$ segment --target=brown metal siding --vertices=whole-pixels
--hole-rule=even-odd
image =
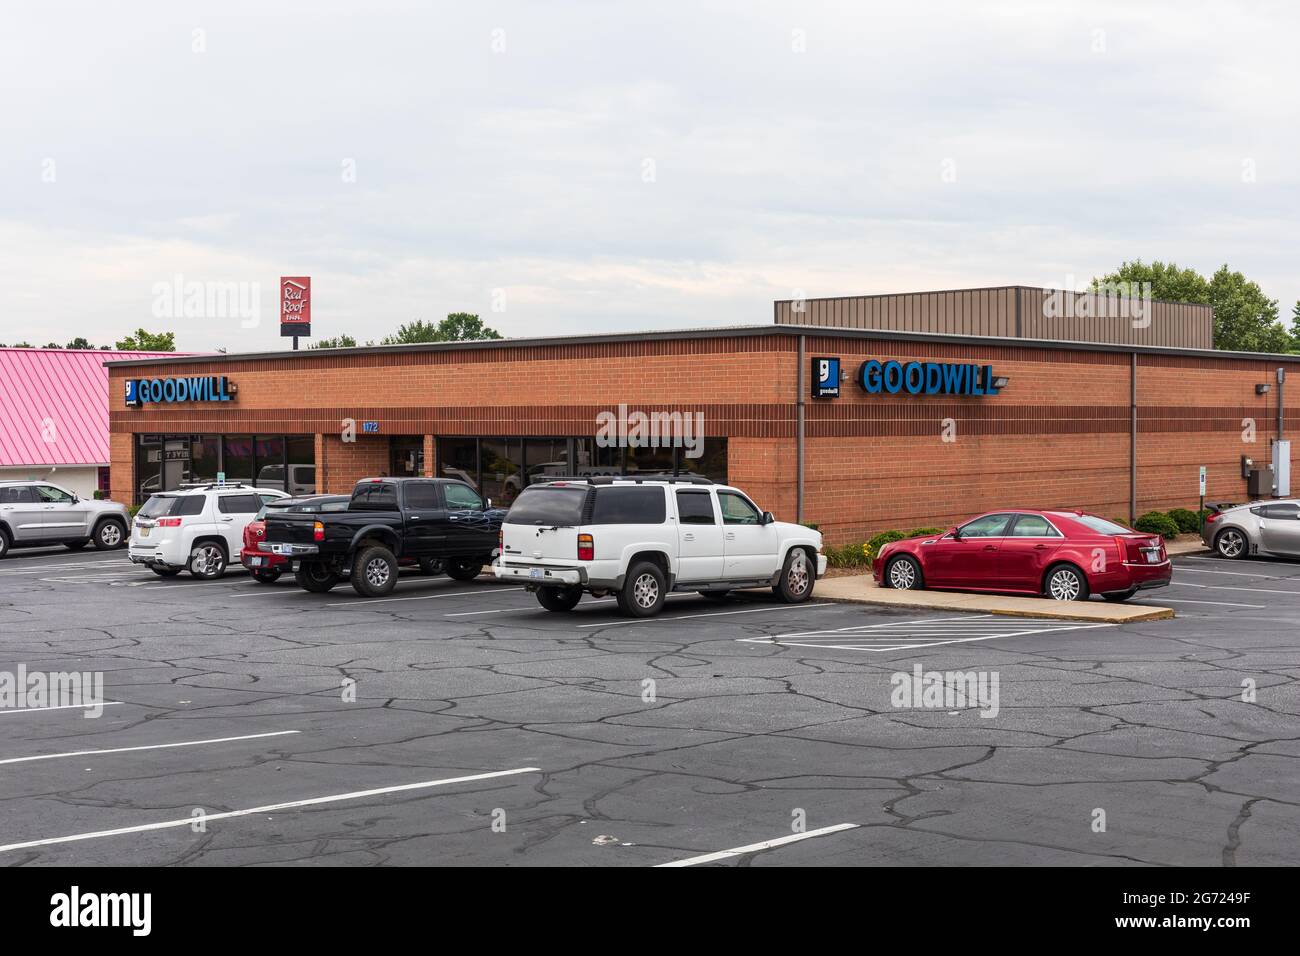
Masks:
[[[775,302],[775,323],[837,328],[851,328],[966,335],[1013,337],[1053,341],[1070,341],[1163,347],[1209,349],[1213,347],[1213,312],[1208,305],[1165,302],[1150,302],[1149,324],[1134,317],[1131,304],[1128,314],[1114,314],[1124,308],[1120,300],[1089,293],[1061,292],[1037,288],[1011,286],[994,288],[805,300],[805,312],[795,313],[789,300]],[[1098,315],[1104,306],[1111,311],[1107,316]],[[1054,305],[1054,314],[1049,315],[1049,301]]]

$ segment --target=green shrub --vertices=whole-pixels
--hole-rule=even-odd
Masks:
[[[862,548],[866,561],[872,561],[883,546],[889,543],[901,540],[908,536],[897,530],[887,530],[874,535]]]
[[[938,535],[942,534],[945,529],[937,528],[917,528],[908,532],[906,538],[926,537]]]
[[[866,545],[859,543],[853,543],[837,547],[829,546],[824,549],[827,559],[828,566],[840,568],[852,568],[865,566],[868,562],[865,552]]]
[[[1200,528],[1200,521],[1197,512],[1182,508],[1175,508],[1168,511],[1168,517],[1174,521],[1178,528],[1180,533],[1197,533]]]
[[[1167,514],[1156,511],[1152,511],[1140,516],[1134,526],[1137,531],[1150,534],[1158,534],[1167,539],[1176,537],[1179,532],[1179,525]]]

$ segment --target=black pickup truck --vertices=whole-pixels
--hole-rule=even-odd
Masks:
[[[300,588],[323,594],[347,577],[357,593],[370,598],[390,593],[397,582],[399,563],[417,562],[426,573],[444,572],[456,580],[471,581],[493,557],[505,509],[494,509],[467,483],[449,479],[384,477],[360,480],[354,488],[347,510],[330,513],[267,512],[265,536],[258,549],[289,557]]]

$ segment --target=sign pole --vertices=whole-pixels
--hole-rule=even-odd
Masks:
[[[1198,511],[1198,522],[1201,535],[1204,539],[1205,523],[1205,502],[1207,479],[1207,470],[1205,466],[1201,466],[1199,470],[1199,487],[1200,501]]]

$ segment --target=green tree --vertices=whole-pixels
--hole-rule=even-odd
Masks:
[[[1290,351],[1300,353],[1300,300],[1298,300],[1292,310],[1292,323],[1290,331],[1291,343]]]
[[[1222,350],[1269,352],[1287,351],[1294,339],[1280,323],[1277,300],[1268,298],[1256,283],[1233,271],[1225,264],[1208,279],[1193,269],[1181,269],[1176,264],[1154,261],[1150,264],[1136,260],[1122,263],[1117,270],[1093,281],[1093,285],[1121,283],[1137,284],[1149,283],[1153,299],[1211,305],[1214,310],[1214,348]]]
[[[151,333],[139,327],[135,333],[116,342],[116,349],[122,351],[145,351],[172,352],[176,351],[175,342],[175,334],[171,332]]]
[[[47,344],[42,348],[47,349],[53,349],[62,350],[64,346],[52,342]]]
[[[396,333],[385,337],[380,343],[385,345],[494,339],[503,338],[498,332],[486,326],[477,315],[468,313],[452,313],[437,324],[420,320],[400,326]]]
[[[88,340],[83,337],[78,336],[68,343],[65,348],[72,350],[89,350],[94,348]]]
[[[357,340],[349,334],[343,334],[332,338],[321,339],[309,344],[308,349],[321,349],[336,348],[357,347]]]

